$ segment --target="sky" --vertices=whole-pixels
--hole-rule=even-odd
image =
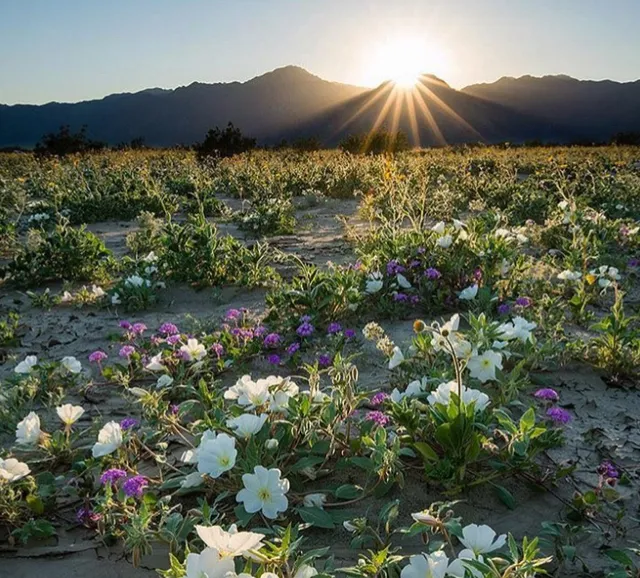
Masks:
[[[478,82],[492,82],[503,76],[566,74],[583,79],[637,80],[640,76],[640,36],[636,27],[640,21],[640,0],[108,0],[0,0],[0,104],[72,102],[153,87],[173,88],[195,82],[244,81],[279,67],[294,63],[327,80],[374,87],[397,67],[418,66],[423,73],[434,72],[456,89]]]

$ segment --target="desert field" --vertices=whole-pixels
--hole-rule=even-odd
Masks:
[[[370,156],[331,151],[259,151],[202,163],[189,151],[124,150],[60,158],[40,158],[26,152],[0,155],[0,575],[33,576],[47,560],[47,578],[137,576],[217,578],[234,569],[269,578],[269,571],[296,578],[345,576],[411,577],[475,576],[512,578],[538,575],[632,577],[640,573],[640,389],[640,147],[459,147]]]

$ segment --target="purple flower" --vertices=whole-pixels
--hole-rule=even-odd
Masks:
[[[387,274],[391,276],[396,274],[402,273],[406,270],[403,266],[399,264],[398,260],[395,259],[388,262],[386,266]]]
[[[598,474],[611,483],[619,478],[620,474],[617,468],[609,460],[605,460],[598,466],[597,470]]]
[[[180,342],[181,337],[179,336],[181,335],[171,335],[166,338],[167,345],[168,344],[172,346],[173,346]]]
[[[296,332],[299,336],[303,337],[307,337],[311,336],[315,329],[313,325],[307,320],[306,320],[301,323],[301,325],[297,328]]]
[[[267,357],[267,360],[270,364],[275,365],[279,365],[281,361],[281,359],[279,355],[275,354],[272,354]]]
[[[237,320],[242,317],[242,313],[240,310],[236,309],[231,309],[226,312],[225,317],[226,320]]]
[[[413,269],[417,268],[421,264],[419,260],[414,259],[409,263],[409,267]]]
[[[248,329],[239,327],[234,327],[230,332],[233,336],[238,338],[238,340],[248,341],[254,338],[254,333],[252,329]]]
[[[121,348],[119,352],[119,356],[128,359],[134,352],[135,354],[135,347],[130,345],[126,345]]]
[[[330,335],[338,333],[342,331],[342,327],[340,323],[336,322],[333,322],[328,325],[327,332]]]
[[[163,335],[168,336],[179,334],[179,330],[175,324],[169,322],[165,322],[159,327],[158,332]]]
[[[550,388],[540,388],[533,394],[536,398],[548,401],[552,401],[555,402],[559,400],[559,395],[554,389]]]
[[[142,335],[147,328],[147,327],[144,323],[138,322],[139,323],[134,323],[131,327],[131,331],[136,335]]]
[[[326,354],[321,354],[318,358],[318,362],[321,367],[327,367],[332,364],[332,360],[330,356]]]
[[[311,320],[311,316],[309,315],[304,315],[300,317],[300,322],[303,323],[309,323]]]
[[[121,479],[127,477],[127,472],[124,470],[116,468],[112,468],[107,470],[101,475],[100,480],[101,485],[109,485],[113,486]]]
[[[169,407],[169,412],[173,415],[177,415],[179,411],[179,406],[175,404],[171,404]]]
[[[515,302],[517,306],[524,308],[530,307],[532,303],[531,299],[527,297],[518,297]]]
[[[419,254],[423,254],[426,253],[426,248],[424,247],[419,247],[417,250],[418,255]]]
[[[131,329],[131,323],[128,321],[124,320],[119,322],[119,327],[123,329],[127,330]]]
[[[439,279],[442,275],[439,270],[435,269],[436,268],[428,267],[424,272],[424,276],[428,277],[427,278],[432,280]]]
[[[223,356],[225,352],[224,346],[220,343],[213,343],[211,347],[212,353],[213,351],[218,358],[219,358]]]
[[[375,410],[367,413],[365,420],[369,421],[373,421],[380,426],[384,426],[388,424],[390,420],[390,418],[380,411]]]
[[[572,418],[570,413],[562,408],[556,407],[552,407],[547,410],[546,415],[553,421],[559,424],[566,424],[570,422]]]
[[[85,525],[89,525],[96,522],[100,519],[100,515],[96,513],[90,508],[86,507],[82,507],[76,511],[76,519],[78,523]]]
[[[90,354],[88,358],[91,363],[95,363],[99,364],[103,361],[107,359],[107,354],[100,350],[96,350]]]
[[[257,337],[262,337],[268,331],[266,327],[264,326],[257,326],[254,331],[254,335]]]
[[[387,393],[383,392],[378,392],[380,393],[377,393],[371,398],[370,403],[375,406],[378,406],[382,404],[389,396]]]
[[[475,270],[473,276],[474,280],[479,281],[481,280],[483,276],[482,272],[480,268],[479,268]]]
[[[274,348],[278,347],[281,341],[281,336],[277,333],[270,333],[264,338],[263,343],[264,347],[269,348]]]
[[[123,483],[122,488],[125,494],[130,497],[135,497],[139,498],[142,497],[144,490],[148,485],[148,481],[145,477],[140,475],[136,475],[128,479]]]
[[[632,268],[636,268],[640,266],[640,259],[634,258],[633,258],[628,261],[628,266]]]
[[[499,315],[506,315],[510,312],[510,308],[509,304],[505,303],[501,303],[497,308],[497,311]]]
[[[351,339],[355,338],[356,334],[355,330],[351,329],[346,329],[344,332],[344,334],[346,339]]]
[[[417,305],[420,301],[420,297],[417,295],[411,295],[409,298],[409,302],[413,305]]]
[[[128,430],[138,426],[139,425],[139,421],[137,419],[133,418],[125,418],[120,422],[120,426],[122,430]]]
[[[289,355],[294,355],[300,349],[300,345],[298,342],[294,342],[287,347],[286,352]]]
[[[408,300],[408,295],[405,294],[400,292],[397,292],[393,294],[393,300],[397,302],[407,302]]]

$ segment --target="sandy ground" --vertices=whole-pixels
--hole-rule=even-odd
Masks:
[[[603,532],[610,536],[610,544],[619,545],[640,537],[639,523],[630,519],[639,515],[638,468],[640,461],[640,392],[636,389],[618,389],[610,387],[592,370],[584,366],[575,366],[544,375],[549,385],[560,392],[563,406],[572,412],[574,419],[566,428],[565,445],[542,457],[542,462],[550,466],[571,462],[577,464],[576,473],[544,492],[516,479],[504,483],[516,497],[518,504],[514,510],[506,509],[489,486],[478,488],[458,497],[464,500],[455,510],[466,522],[489,523],[497,532],[511,532],[517,537],[539,534],[544,521],[562,521],[575,489],[583,491],[597,484],[596,467],[605,457],[624,467],[632,480],[631,486],[618,486],[627,514],[623,526],[627,527],[627,538],[612,528],[585,525],[586,532],[579,537],[579,551],[592,571],[602,569],[607,560],[597,554],[604,543]],[[167,549],[160,545],[136,570],[122,556],[119,548],[108,550],[92,539],[88,532],[75,526],[69,514],[69,523],[60,525],[58,537],[46,543],[35,543],[25,548],[12,548],[0,545],[0,576],[31,577],[46,567],[46,578],[66,578],[90,576],[96,578],[156,576],[152,569],[167,566]],[[9,361],[0,364],[0,378],[14,367],[11,357],[22,358],[29,353],[54,360],[71,354],[84,362],[90,352],[98,348],[110,351],[109,334],[117,331],[118,314],[114,311],[58,307],[46,312],[32,308],[25,294],[0,288],[0,312],[10,307],[18,310],[25,330],[21,346],[4,351]],[[357,226],[357,202],[328,200],[299,210],[300,230],[295,235],[270,240],[276,247],[318,264],[353,261],[355,255],[344,238],[345,228],[336,216],[342,213]],[[160,302],[151,310],[135,315],[134,319],[154,328],[166,320],[184,327],[189,315],[201,321],[219,320],[228,308],[245,306],[259,314],[263,312],[265,291],[230,288],[217,292],[210,290],[196,291],[184,286],[171,286],[163,293]],[[409,471],[401,503],[401,522],[410,524],[410,514],[444,498],[425,482],[419,472]],[[390,376],[380,355],[366,343],[358,360],[361,386],[368,389],[388,388]],[[338,565],[354,564],[357,553],[348,548],[349,536],[343,528],[332,531],[313,531],[308,533],[308,547],[331,546]],[[117,255],[125,253],[125,235],[135,229],[135,223],[109,222],[90,226]],[[84,400],[86,422],[97,416],[119,418],[130,415],[132,409],[111,398],[108,403],[90,405]],[[381,323],[397,344],[406,345],[411,337],[411,320]],[[362,501],[349,513],[356,517],[370,512],[375,515],[387,499]],[[561,569],[560,576],[585,576],[579,563]],[[420,551],[419,540],[413,539],[403,544],[407,553]],[[231,224],[222,224],[221,230],[243,237]],[[255,371],[269,371],[265,365],[254,367]]]

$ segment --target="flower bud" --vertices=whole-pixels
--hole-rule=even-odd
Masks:
[[[266,441],[265,444],[266,449],[270,450],[274,450],[277,449],[279,445],[279,441],[275,438],[271,438]]]

